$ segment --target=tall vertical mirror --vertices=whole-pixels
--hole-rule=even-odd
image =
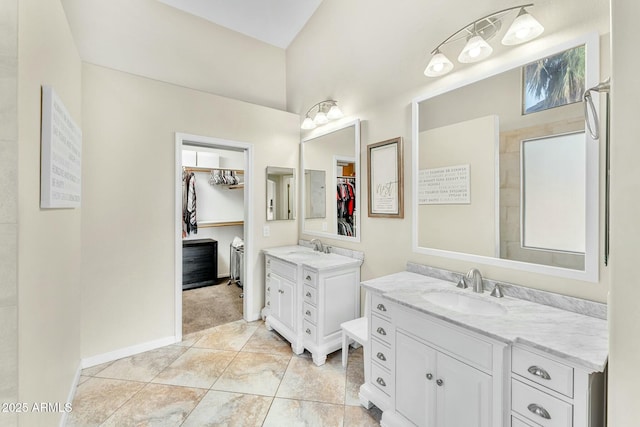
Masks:
[[[303,232],[310,235],[345,240],[360,241],[360,182],[359,171],[360,135],[360,120],[355,120],[338,127],[322,132],[317,132],[301,141],[301,167],[303,171],[302,195],[303,199]]]
[[[598,83],[599,75],[599,40],[597,34],[590,34],[518,59],[502,71],[414,99],[413,178],[413,199],[414,251],[429,254],[589,281],[598,281],[598,172],[599,144],[584,131],[582,91]],[[551,93],[543,92],[532,98],[527,88],[531,83],[527,70],[552,61],[573,61],[577,55],[581,68],[582,88],[575,100],[557,103],[550,101]]]
[[[296,202],[295,169],[282,167],[268,166],[266,169],[266,217],[267,221],[285,220],[291,220],[295,219],[296,213]]]

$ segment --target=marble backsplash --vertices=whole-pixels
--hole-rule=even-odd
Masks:
[[[537,303],[605,320],[607,319],[607,305],[605,304],[530,288],[514,284],[483,278],[484,288],[490,290],[497,284],[502,288],[504,295]],[[409,262],[407,264],[407,271],[456,283],[461,279],[464,274],[447,270]]]

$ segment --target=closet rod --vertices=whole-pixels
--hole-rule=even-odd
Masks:
[[[221,168],[216,168],[194,167],[187,167],[183,166],[183,170],[187,172],[202,172],[223,171],[229,171],[233,172],[237,174],[244,174],[244,170],[231,169]]]

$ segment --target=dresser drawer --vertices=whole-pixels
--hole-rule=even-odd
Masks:
[[[314,342],[316,341],[316,326],[310,322],[306,320],[304,320],[303,324],[303,328],[304,336]]]
[[[388,347],[376,340],[372,340],[371,344],[372,360],[390,371],[394,370],[393,354],[392,350]]]
[[[512,410],[520,415],[524,418],[544,427],[571,427],[573,423],[572,405],[562,401],[528,385],[512,379]]]
[[[371,301],[372,305],[371,308],[371,312],[383,317],[389,318],[392,317],[392,305],[389,301],[384,299],[379,295],[373,292],[371,296]]]
[[[518,418],[512,416],[511,419],[511,427],[535,427],[531,424],[529,424],[523,421]]]
[[[392,324],[388,321],[377,316],[372,316],[371,328],[371,336],[380,340],[385,343],[390,345],[393,341],[395,329]]]
[[[317,312],[316,307],[306,302],[304,304],[303,311],[304,319],[315,324],[317,324]]]
[[[303,297],[305,302],[315,305],[317,305],[317,289],[305,284],[303,288]]]
[[[393,383],[393,378],[389,372],[379,366],[375,363],[371,363],[371,383],[375,385],[376,387],[390,397],[392,395]]]
[[[512,348],[512,372],[530,380],[569,397],[573,397],[573,368],[554,361],[542,356],[517,347]]]
[[[317,287],[317,273],[313,271],[305,269],[304,271],[303,269],[303,278],[304,284],[307,284],[313,287]]]

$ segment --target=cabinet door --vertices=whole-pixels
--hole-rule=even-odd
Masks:
[[[442,353],[437,353],[437,394],[436,399],[437,427],[463,426],[468,427],[491,427],[491,401],[492,385],[491,376]]]
[[[410,421],[418,426],[425,427],[435,427],[435,415],[436,371],[436,356],[437,352],[433,349],[398,331],[396,338],[396,410]],[[448,427],[457,426],[469,427],[464,424],[448,424]],[[464,402],[458,402],[459,406]]]
[[[280,312],[280,295],[279,291],[281,284],[284,279],[277,275],[271,272],[268,279],[269,295],[270,311],[271,315],[281,321]]]
[[[295,284],[283,278],[279,278],[278,299],[278,314],[281,321],[289,328],[293,330],[294,326],[294,296]]]

